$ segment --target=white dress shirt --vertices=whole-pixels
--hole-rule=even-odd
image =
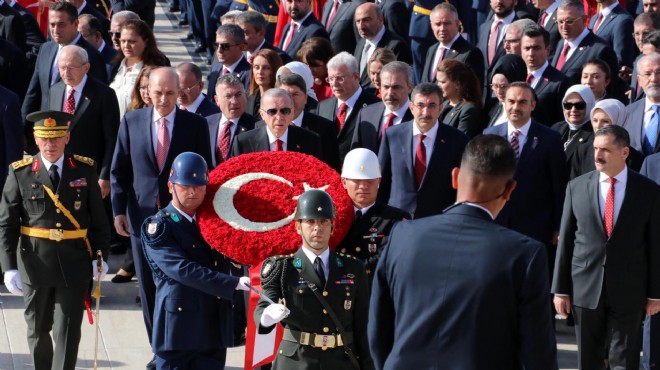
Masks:
[[[519,150],[518,156],[522,155],[523,148],[526,142],[528,137],[528,133],[531,125],[531,118],[520,128],[518,129],[520,132],[518,136]],[[512,134],[516,129],[511,123],[507,121],[507,139],[510,143],[513,136]]]
[[[283,151],[287,151],[288,149],[288,144],[287,146],[288,138],[288,129],[284,132],[280,138],[278,138],[272,133],[271,132],[267,125],[266,129],[269,141],[269,146],[271,151],[275,151],[276,149],[276,142],[278,139],[282,141],[282,147]]]
[[[435,141],[437,136],[439,123],[436,121],[435,125],[429,130],[425,133],[424,144],[426,155],[426,163],[428,169],[428,164],[431,157]],[[413,164],[415,163],[416,151],[418,145],[421,132],[418,128],[416,124],[413,124],[413,139],[412,156]]]
[[[330,252],[329,247],[318,256],[303,246],[302,250],[312,264],[313,265],[316,258],[316,257],[320,257],[323,264],[323,269],[325,277],[326,282],[327,282],[329,273],[329,254]]]
[[[405,114],[411,104],[408,98],[405,103],[396,111],[392,111],[386,106],[382,117],[380,126],[382,131],[382,129],[387,121],[390,113],[394,112],[396,116],[393,120],[393,125],[397,125],[401,123]]]
[[[60,180],[62,177],[62,171],[63,167],[64,155],[60,156],[60,157],[57,161],[53,163],[49,161],[42,155],[40,155],[41,157],[46,170],[48,172],[53,164],[58,166],[57,170],[59,177],[60,175]]]
[[[347,107],[346,117],[347,119],[350,115],[359,97],[362,92],[362,88],[358,87],[357,91],[348,99],[345,102],[338,99],[337,107],[336,109],[335,116],[338,114],[340,107],[342,103],[346,103]],[[349,76],[344,76],[347,78],[352,78]]]
[[[627,166],[619,173],[613,177],[617,180],[615,183],[614,204],[613,225],[615,225],[625,196],[625,191],[627,183]],[[605,215],[604,217],[607,196],[610,187],[609,180],[609,176],[601,172],[599,175],[599,198],[600,216],[604,221]]]

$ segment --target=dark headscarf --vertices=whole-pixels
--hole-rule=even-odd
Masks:
[[[489,76],[488,80],[489,84],[495,74],[503,74],[507,78],[510,83],[518,81],[523,82],[526,80],[527,72],[527,68],[525,62],[519,55],[513,54],[507,54],[500,57]]]

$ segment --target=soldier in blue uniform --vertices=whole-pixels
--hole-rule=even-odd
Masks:
[[[171,203],[155,215],[146,219],[142,226],[142,245],[147,260],[151,267],[156,288],[156,300],[152,341],[152,349],[156,356],[157,369],[182,369],[191,370],[224,369],[227,347],[232,345],[232,301],[235,290],[248,290],[249,277],[229,276],[229,261],[219,253],[215,251],[204,241],[196,221],[196,211],[204,199],[208,177],[207,163],[199,154],[185,151],[174,159],[168,185],[173,196]]]

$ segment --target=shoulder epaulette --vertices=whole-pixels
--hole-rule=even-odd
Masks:
[[[147,218],[142,225],[141,231],[141,235],[143,243],[152,246],[159,241],[165,237],[169,231],[169,228],[166,221],[166,218],[157,216],[153,216]]]
[[[29,157],[18,161],[13,162],[11,165],[14,170],[24,167],[32,163],[33,161],[33,157]]]
[[[276,270],[281,272],[283,266],[287,259],[293,258],[293,254],[288,255],[278,255],[269,257],[263,262],[261,271],[261,275],[262,279],[268,279]]]
[[[336,253],[340,256],[345,258],[349,258],[354,260],[358,260],[358,258],[349,254],[341,253]]]
[[[83,156],[74,154],[73,156],[75,160],[80,161],[78,162],[84,163],[88,165],[93,167],[95,162],[94,161],[94,160],[88,157]]]

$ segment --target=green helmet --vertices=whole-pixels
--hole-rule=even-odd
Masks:
[[[324,191],[315,189],[305,191],[302,195],[299,196],[295,214],[294,217],[295,220],[303,220],[307,219],[312,220],[335,219],[336,215],[335,208],[332,199],[329,194]]]

